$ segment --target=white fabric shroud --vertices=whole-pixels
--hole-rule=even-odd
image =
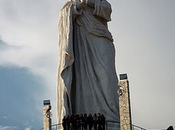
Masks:
[[[107,27],[107,23],[110,19],[111,11],[110,4],[106,1],[96,0],[94,8],[87,5],[86,7],[78,11],[76,7],[76,2],[71,1],[67,2],[60,12],[59,25],[59,65],[58,69],[57,100],[57,109],[58,123],[61,123],[64,115],[78,114],[80,113],[84,114],[85,113],[89,114],[100,113],[105,116],[107,121],[119,121],[119,104],[117,92],[118,88],[118,81],[115,69],[115,51],[112,36]]]

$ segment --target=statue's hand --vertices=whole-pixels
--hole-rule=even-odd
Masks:
[[[76,6],[77,4],[77,9],[79,10],[84,8],[86,5],[86,0],[80,0],[80,2],[77,2]]]

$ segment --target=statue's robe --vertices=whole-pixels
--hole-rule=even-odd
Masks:
[[[61,123],[64,115],[78,114],[80,113],[84,114],[85,113],[89,114],[100,113],[105,116],[107,121],[119,121],[119,104],[117,91],[118,89],[118,81],[115,69],[115,51],[112,36],[107,27],[107,22],[110,21],[111,9],[110,4],[106,1],[96,0],[94,8],[87,6],[83,9],[77,10],[77,6],[76,2],[71,1],[67,2],[60,12],[59,25],[59,58],[58,77],[57,92],[58,96],[57,105],[58,122]]]

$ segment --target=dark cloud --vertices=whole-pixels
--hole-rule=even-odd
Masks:
[[[42,106],[42,96],[44,84],[43,86],[42,81],[39,77],[33,75],[27,68],[3,67],[0,66],[0,115],[0,119],[1,125],[5,126],[10,124],[12,126],[17,126],[21,129],[23,129],[29,126],[32,126],[32,128],[38,128],[42,127],[42,111],[38,110],[38,106]],[[37,100],[35,99],[38,98]]]

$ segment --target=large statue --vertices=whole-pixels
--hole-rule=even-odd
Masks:
[[[118,81],[115,69],[115,51],[113,43],[113,39],[111,33],[108,31],[107,22],[111,20],[110,17],[112,11],[111,6],[106,0],[73,0],[67,2],[62,9],[60,14],[59,23],[59,55],[58,82],[57,89],[58,97],[57,106],[58,122],[61,123],[64,115],[68,115],[82,113],[92,114],[96,113],[100,113],[105,115],[107,121],[119,121],[119,104],[117,92],[118,88]]]

